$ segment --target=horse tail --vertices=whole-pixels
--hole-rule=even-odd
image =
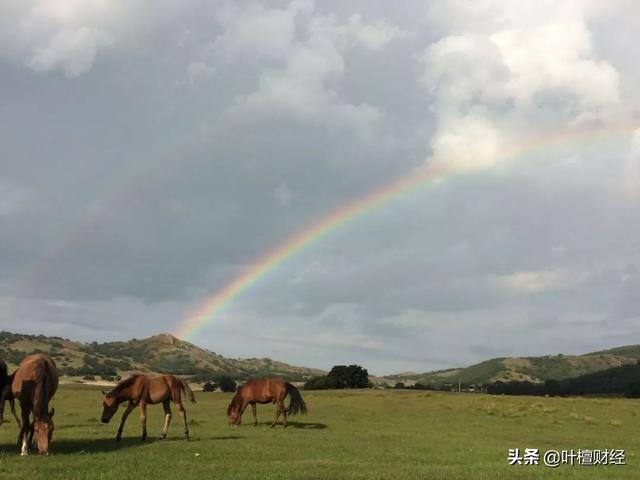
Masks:
[[[307,408],[305,403],[301,395],[299,390],[293,385],[287,382],[285,384],[287,392],[290,396],[290,401],[287,410],[287,415],[294,415],[299,413],[304,416],[307,412]]]
[[[192,403],[196,403],[196,401],[194,393],[191,389],[186,381],[181,379],[178,379],[180,383],[180,386],[181,392],[185,392],[185,394]]]

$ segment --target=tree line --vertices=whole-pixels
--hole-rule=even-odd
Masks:
[[[548,380],[543,383],[534,383],[525,381],[499,382],[489,383],[486,387],[488,394],[523,395],[574,396],[587,395],[617,395],[635,398],[640,397],[640,360],[636,364],[621,366],[583,375],[578,377],[556,380]]]

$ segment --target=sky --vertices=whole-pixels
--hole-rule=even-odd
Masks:
[[[251,1],[157,0],[152,7],[140,0],[2,0],[0,9],[0,330],[61,336],[84,341],[110,341],[174,331],[210,297],[256,265],[258,260],[327,215],[396,181],[442,165],[450,174],[367,210],[281,262],[204,323],[188,340],[228,357],[269,357],[294,364],[329,369],[333,364],[359,363],[375,374],[441,369],[499,356],[579,353],[640,342],[640,106],[637,32],[640,28],[640,6],[631,0],[406,1]]]

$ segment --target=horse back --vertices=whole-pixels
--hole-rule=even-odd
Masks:
[[[22,361],[13,375],[12,387],[11,389],[14,397],[19,398],[23,401],[32,399],[36,388],[42,384],[49,399],[56,393],[59,382],[59,378],[55,362],[48,356],[41,354],[28,355],[23,361]]]
[[[171,389],[173,388],[173,384],[177,382],[176,378],[171,375],[157,375],[153,376],[145,376],[146,381],[145,388],[145,395],[147,402],[154,404],[155,403],[160,403],[171,396]]]
[[[262,403],[266,403],[273,402],[286,395],[286,387],[285,383],[282,379],[274,378],[270,378],[266,379],[252,379],[248,381],[241,387],[239,391],[249,402]]]

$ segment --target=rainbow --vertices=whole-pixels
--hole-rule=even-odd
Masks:
[[[415,171],[334,210],[304,229],[294,234],[253,263],[251,267],[208,297],[179,323],[175,331],[176,337],[190,339],[197,330],[209,323],[234,300],[288,259],[304,250],[311,245],[326,237],[334,231],[384,204],[426,185],[431,185],[453,174],[469,170],[469,167],[453,162],[447,165],[438,165],[419,171]],[[501,164],[531,155],[562,147],[608,139],[620,135],[626,135],[638,128],[638,121],[624,121],[605,128],[590,126],[536,137],[520,143],[519,147],[496,158],[492,164]]]

